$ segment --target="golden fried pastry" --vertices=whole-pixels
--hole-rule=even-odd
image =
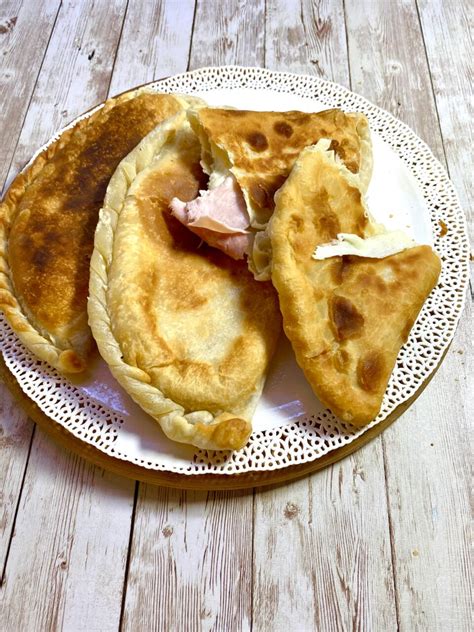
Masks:
[[[296,111],[284,112],[260,112],[213,108],[199,108],[188,112],[189,119],[200,139],[202,147],[202,162],[204,169],[210,176],[209,191],[202,192],[200,197],[186,205],[175,200],[172,204],[174,215],[208,242],[238,260],[248,255],[250,269],[260,281],[270,279],[270,241],[265,229],[274,209],[274,194],[286,179],[301,150],[323,138],[330,138],[334,150],[350,171],[358,176],[362,189],[367,190],[372,170],[372,156],[368,122],[364,115],[356,113],[347,114],[336,109],[310,114]],[[212,222],[217,219],[220,225],[212,231]],[[201,228],[207,222],[206,232]]]
[[[143,90],[130,92],[107,101],[102,108],[64,133],[35,159],[29,167],[15,179],[0,207],[0,306],[12,327],[25,345],[40,358],[63,372],[79,372],[85,369],[93,341],[87,322],[86,306],[89,277],[89,266],[95,228],[107,185],[120,160],[130,152],[144,136],[163,120],[182,109],[184,101],[169,95],[155,94]]]
[[[320,260],[312,258],[316,246],[335,240],[341,232],[367,238],[381,229],[373,226],[364,204],[357,180],[346,167],[336,160],[333,152],[326,150],[328,145],[321,142],[315,147],[304,149],[289,177],[276,196],[276,207],[269,226],[269,231],[273,253],[272,280],[278,291],[284,329],[293,347],[297,360],[316,395],[340,418],[357,426],[366,424],[378,415],[387,384],[400,349],[406,340],[422,305],[436,283],[440,272],[440,260],[429,246],[407,247],[405,242],[398,253],[380,259],[355,256],[336,256]]]
[[[282,185],[303,148],[316,143],[322,138],[331,138],[332,147],[351,172],[360,175],[363,190],[367,189],[372,169],[371,148],[368,123],[364,114],[354,113],[347,114],[337,109],[317,113],[289,112],[264,112],[211,108],[202,108],[188,111],[193,127],[198,131],[203,148],[203,161],[205,170],[210,174],[215,171],[230,170],[234,175],[246,200],[252,226],[264,227],[270,218],[274,208],[274,194]]]
[[[180,113],[156,128],[122,161],[110,182],[95,236],[95,246],[91,261],[89,321],[100,352],[121,385],[144,410],[158,421],[167,436],[176,441],[210,449],[239,449],[247,442],[251,429],[251,418],[262,389],[266,371],[281,330],[281,321],[276,293],[271,283],[256,283],[244,262],[237,262],[205,244],[170,214],[168,206],[173,197],[191,201],[207,179],[200,166],[200,145],[184,114]]]

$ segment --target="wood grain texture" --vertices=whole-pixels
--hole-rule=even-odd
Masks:
[[[269,630],[282,631],[294,628],[301,632],[343,630],[391,630],[396,628],[395,602],[386,504],[382,452],[374,442],[348,458],[304,480],[288,484],[284,489],[259,490],[255,498],[254,574],[255,580],[253,606],[254,631]]]
[[[462,205],[470,221],[468,225],[472,243],[474,242],[473,203],[473,187],[472,156],[466,149],[473,147],[473,90],[472,45],[473,19],[472,4],[465,2],[430,2],[420,0],[418,4],[423,34],[436,101],[437,109],[450,176],[456,187]]]
[[[14,521],[20,495],[32,437],[33,425],[27,418],[26,413],[19,407],[17,402],[0,379],[0,580],[6,560],[9,546],[11,540]]]
[[[0,121],[0,190],[7,175],[20,132],[59,7],[59,2],[55,1],[44,2],[35,8],[32,3],[10,0],[0,4],[0,99],[2,114]],[[4,385],[0,383],[0,568],[2,573],[5,565],[29,450],[32,437],[33,426],[23,411],[17,405]]]
[[[124,609],[123,630],[146,630],[174,632],[188,631],[227,630],[237,631],[250,629],[251,574],[252,526],[252,492],[187,492],[140,485],[131,555],[126,604]]]
[[[333,80],[349,88],[349,77],[343,4],[343,0],[324,0],[316,2],[309,0],[266,0],[267,29],[265,43],[265,63],[267,68],[316,75],[322,78]]]
[[[295,626],[302,631],[320,630],[324,631],[356,629],[390,630],[396,628],[396,614],[388,516],[383,467],[383,454],[380,439],[376,439],[355,454],[307,479],[288,484],[284,489],[261,491],[255,494],[253,622],[255,630],[286,630]],[[267,10],[266,51],[272,51],[272,66],[276,69],[315,72],[313,59],[318,59],[318,71],[324,78],[349,84],[345,26],[340,4],[337,10],[326,4],[292,3],[285,9],[282,3],[272,3],[273,10]],[[376,504],[377,512],[370,511]]]
[[[59,0],[49,0],[40,3],[24,2],[17,0],[8,0],[0,4],[0,90],[2,141],[0,145],[0,189],[7,175],[29,102],[60,5]]]
[[[215,1],[197,0],[195,18],[189,64],[190,70],[206,66],[213,66],[231,64],[238,64],[248,66],[263,66],[264,59],[265,0],[226,0],[222,2]]]
[[[122,479],[89,465],[81,459],[71,457],[38,430],[35,435],[2,588],[0,592],[0,609],[2,613],[2,628],[9,631],[66,630],[114,631],[118,629],[123,582],[129,538],[129,529],[133,503],[133,482]]]
[[[181,72],[187,69],[195,5],[194,0],[150,0],[146,2],[129,2],[109,93],[115,95],[132,87]]]
[[[436,124],[436,110],[423,41],[420,35],[420,27],[415,0],[406,0],[375,2],[371,0],[345,0],[350,70],[353,91],[361,94],[377,105],[385,109],[407,124],[427,143],[437,158],[444,163],[444,153],[439,130]]]
[[[52,135],[84,111],[101,102],[107,97],[110,79],[119,38],[126,4],[126,0],[115,0],[104,3],[96,3],[89,0],[83,2],[65,2],[62,6],[43,62],[41,71],[34,91],[8,178],[8,183],[30,158],[33,152],[50,139]]]
[[[119,622],[132,512],[134,484],[86,464],[83,460],[52,445],[40,432],[36,432],[8,555],[0,598],[8,630],[33,630],[66,629],[115,630]],[[107,3],[69,2],[62,4],[41,68],[9,175],[9,180],[33,152],[64,124],[83,111],[106,97],[126,4],[125,0]],[[24,433],[24,428],[18,425],[9,440],[18,442]],[[18,475],[16,495],[20,495],[21,479]],[[12,488],[10,495],[13,506],[15,493]],[[35,604],[33,608],[25,607],[25,603]]]
[[[467,526],[469,517],[469,506],[467,485],[469,448],[466,440],[467,419],[473,419],[473,410],[466,411],[466,391],[467,367],[463,365],[465,353],[472,354],[467,333],[472,327],[469,315],[465,314],[451,348],[433,381],[409,412],[381,437],[384,449],[399,623],[400,630],[468,630]],[[379,3],[346,0],[351,73],[364,96],[388,109],[415,129],[427,142],[437,157],[444,161],[444,154],[436,110],[415,2]]]
[[[474,407],[472,399],[474,367],[472,343],[473,320],[471,307],[469,303],[448,354],[428,389],[411,408],[410,412],[382,435],[387,467],[387,492],[390,508],[395,571],[401,630],[426,630],[444,632],[458,632],[472,629],[471,595],[472,591],[472,511],[470,500],[472,479],[470,475],[472,460],[469,437],[474,417]]]

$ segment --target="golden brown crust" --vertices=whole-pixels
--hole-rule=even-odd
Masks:
[[[209,174],[215,166],[229,168],[238,181],[245,198],[251,226],[255,231],[248,261],[249,268],[257,280],[265,281],[271,278],[271,244],[267,231],[267,223],[273,212],[275,192],[282,186],[302,149],[317,142],[323,138],[327,139],[332,148],[358,180],[361,191],[366,193],[372,173],[372,152],[369,125],[365,115],[358,113],[347,113],[334,109],[317,113],[289,112],[259,112],[212,108],[199,108],[188,112],[189,120],[200,137],[203,162]]]
[[[370,230],[360,192],[346,169],[336,164],[331,155],[319,148],[311,148],[303,152],[292,173],[277,195],[276,207],[270,226],[273,255],[272,280],[278,291],[285,332],[292,344],[296,357],[315,393],[337,416],[356,425],[367,424],[379,411],[387,384],[398,354],[425,300],[437,281],[440,270],[440,260],[429,246],[418,246],[383,259],[372,259],[348,256],[315,261],[311,256],[316,246],[334,238],[337,232],[353,233],[363,237]]]
[[[207,435],[207,442],[214,445],[216,450],[238,450],[243,448],[249,439],[251,432],[251,425],[249,421],[237,418],[229,418],[219,423],[215,423],[211,425],[197,424],[199,432]]]
[[[93,341],[87,323],[86,306],[90,259],[96,222],[107,184],[119,161],[159,122],[182,108],[179,100],[167,95],[158,95],[143,91],[133,91],[107,101],[103,107],[65,132],[33,161],[31,165],[15,179],[0,207],[0,308],[24,343],[38,356],[64,372],[78,372],[85,368]]]
[[[186,201],[195,197],[205,178],[199,165],[200,146],[183,113],[159,126],[122,162],[111,180],[96,232],[90,280],[89,319],[99,350],[120,383],[141,407],[157,420],[170,439],[209,449],[237,449],[243,446],[251,431],[250,419],[262,389],[265,373],[281,329],[281,322],[275,290],[270,283],[260,284],[253,279],[246,266],[207,246],[170,214],[167,206],[174,196]]]
[[[372,168],[368,122],[364,115],[356,113],[347,114],[337,109],[311,114],[296,111],[284,112],[260,112],[213,108],[201,108],[193,117],[210,142],[225,152],[228,157],[232,171],[244,192],[253,226],[262,227],[268,222],[274,208],[274,194],[284,182],[299,154],[303,148],[316,143],[322,138],[331,139],[333,149],[351,172],[358,174],[362,170],[363,191],[368,185]]]

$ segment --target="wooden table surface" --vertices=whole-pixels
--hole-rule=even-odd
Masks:
[[[459,631],[473,629],[470,617],[469,532],[469,460],[468,421],[474,419],[470,301],[440,370],[418,400],[392,427],[353,455],[316,474],[282,486],[238,492],[188,492],[163,489],[125,479],[102,470],[61,449],[27,418],[0,383],[0,630],[5,631],[158,631],[391,630]],[[448,170],[465,209],[470,209],[472,129],[470,115],[468,4],[452,0],[149,0],[140,2],[131,0],[0,0],[0,183],[6,185],[36,149],[72,118],[109,96],[144,82],[207,65],[239,64],[308,73],[333,80],[358,92],[407,123],[424,139]]]

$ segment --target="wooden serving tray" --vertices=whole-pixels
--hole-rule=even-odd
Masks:
[[[125,477],[156,485],[180,489],[219,490],[243,489],[253,487],[280,484],[299,478],[322,469],[346,457],[374,439],[404,413],[423,391],[437,371],[449,347],[449,345],[436,368],[411,398],[399,406],[384,420],[353,441],[311,462],[269,471],[226,475],[218,474],[202,474],[187,475],[149,469],[109,455],[76,437],[61,425],[50,418],[23,392],[17,381],[6,366],[2,356],[0,356],[0,376],[18,402],[33,421],[60,445],[95,465]]]

